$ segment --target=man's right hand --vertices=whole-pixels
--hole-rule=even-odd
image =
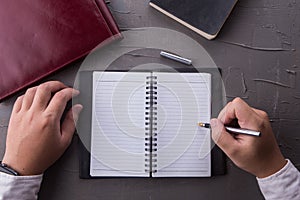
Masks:
[[[249,172],[258,177],[263,178],[273,174],[281,169],[287,163],[280,151],[273,133],[267,114],[263,111],[252,108],[242,100],[239,98],[235,98],[232,102],[228,103],[220,113],[217,119],[211,119],[212,137],[215,142],[237,166],[244,170]],[[242,128],[254,130],[261,132],[261,137],[256,137],[242,134],[232,135],[225,130],[224,125],[230,124],[233,120],[237,120],[240,127]]]

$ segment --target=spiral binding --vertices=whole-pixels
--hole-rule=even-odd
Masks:
[[[157,159],[156,160],[157,154],[157,77],[152,75],[147,77],[146,85],[146,93],[145,110],[146,108],[145,115],[145,168],[145,172],[150,173],[150,175],[153,173],[157,172],[156,167],[157,169],[157,163],[156,165]]]

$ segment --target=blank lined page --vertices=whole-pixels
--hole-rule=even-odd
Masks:
[[[145,173],[145,155],[144,151],[145,137],[145,105],[146,87],[145,89],[146,78],[151,73],[103,72],[93,72],[93,98],[92,121],[91,156],[90,176],[149,176],[149,172]]]
[[[198,127],[197,122],[209,122],[211,115],[211,75],[204,73],[154,73],[154,76],[157,76],[157,132],[157,165],[156,170],[158,171],[152,175],[155,177],[206,177],[211,176],[210,134],[210,130]]]

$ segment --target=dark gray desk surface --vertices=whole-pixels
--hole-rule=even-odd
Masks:
[[[253,106],[267,111],[270,117],[274,131],[284,155],[291,160],[299,169],[300,165],[300,114],[300,55],[299,51],[300,45],[300,4],[294,0],[240,0],[217,38],[212,41],[206,40],[149,7],[148,0],[111,0],[113,13],[121,29],[152,26],[157,27],[164,27],[180,31],[197,40],[209,53],[217,64],[223,71],[223,75],[228,101],[234,97],[239,96]],[[167,178],[154,179],[148,178],[119,178],[88,180],[82,180],[78,178],[78,158],[77,143],[78,137],[75,136],[71,146],[60,160],[45,173],[40,192],[40,199],[90,199],[222,199],[263,199],[254,177],[236,168],[231,161],[228,161],[228,173],[224,176],[208,178],[193,178],[189,179]],[[4,153],[6,133],[11,110],[17,95],[0,104],[0,156]],[[60,80],[72,86],[73,81],[80,62],[76,62],[66,69],[49,78]]]

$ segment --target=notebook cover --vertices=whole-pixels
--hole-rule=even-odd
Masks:
[[[225,22],[237,1],[238,0],[176,0],[150,0],[150,5],[172,18],[174,19],[208,39],[213,39],[218,33]]]
[[[77,131],[79,135],[80,140],[78,140],[79,154],[79,177],[83,179],[98,178],[90,176],[90,161],[91,153],[90,155],[91,145],[91,123],[86,122],[91,122],[92,104],[92,81],[93,71],[81,71],[79,77],[79,89],[81,92],[75,103],[81,103],[84,108],[82,112],[78,121]],[[204,68],[200,71],[212,74],[212,87],[214,92],[212,93],[214,101],[212,103],[212,108],[214,113],[218,113],[222,108],[222,90],[221,83],[217,75],[221,72],[217,69],[208,68]],[[212,176],[222,175],[226,174],[226,156],[216,144],[211,151],[211,172]],[[183,68],[181,72],[196,72],[189,69]]]
[[[74,104],[78,103],[83,104],[84,108],[81,113],[77,123],[77,132],[79,136],[78,144],[79,152],[79,178],[85,179],[92,178],[90,175],[90,159],[91,153],[90,155],[91,143],[91,136],[92,104],[92,76],[93,72],[89,71],[84,71],[79,73],[79,86],[80,94],[75,100]]]
[[[54,1],[50,0],[38,1],[21,0],[23,1],[2,0],[0,7],[0,47],[1,51],[0,56],[0,101],[27,86],[61,68],[65,66],[69,63],[87,54],[100,43],[106,40],[120,37],[119,30],[110,12],[105,4],[104,0],[64,0]]]

